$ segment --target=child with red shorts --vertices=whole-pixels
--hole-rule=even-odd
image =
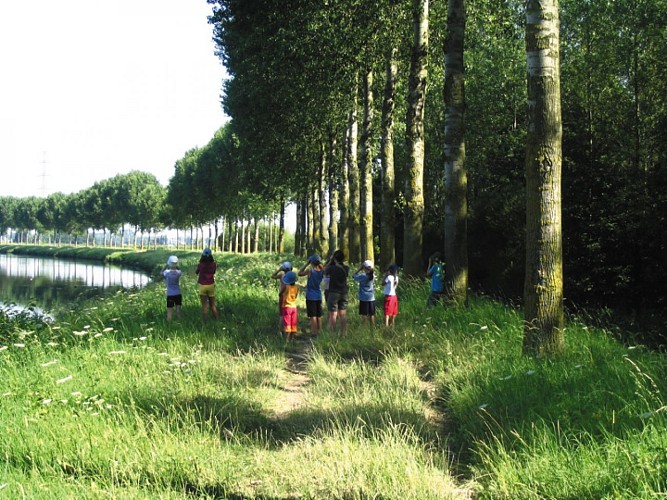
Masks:
[[[394,328],[395,324],[395,319],[398,313],[398,299],[396,291],[398,283],[398,265],[392,264],[384,274],[382,284],[383,283],[385,327],[389,327],[391,322],[391,327]]]
[[[298,319],[297,300],[299,288],[296,283],[297,279],[297,275],[293,270],[285,273],[282,279],[283,287],[280,293],[280,300],[282,323],[283,332],[287,340],[292,341],[298,330],[297,325]]]

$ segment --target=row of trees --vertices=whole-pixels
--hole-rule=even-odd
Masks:
[[[175,163],[174,173],[167,187],[162,186],[153,174],[135,171],[97,182],[91,187],[72,194],[56,193],[43,198],[0,197],[0,235],[6,235],[11,228],[13,241],[22,242],[83,243],[143,247],[147,236],[149,246],[157,241],[158,232],[166,244],[165,230],[176,229],[176,242],[199,248],[205,245],[223,250],[245,253],[261,251],[284,251],[284,217],[280,226],[273,222],[281,204],[267,202],[244,186],[242,167],[235,159],[235,140],[228,126],[223,126],[205,147],[191,149]]]
[[[166,215],[164,202],[166,194],[165,190],[154,176],[144,172],[135,171],[128,174],[101,181],[86,189],[72,194],[55,193],[44,198],[32,197],[24,198],[0,197],[0,234],[5,234],[9,228],[13,229],[17,241],[26,242],[31,233],[36,241],[48,240],[59,244],[65,237],[69,241],[76,241],[83,236],[87,244],[96,240],[96,232],[102,232],[104,243],[120,240],[120,244],[137,244],[137,236],[151,233],[163,227]],[[132,230],[132,241],[126,241],[125,229],[129,226]]]
[[[566,296],[579,303],[632,304],[637,309],[664,305],[667,288],[659,277],[665,269],[665,180],[667,112],[664,88],[665,0],[569,0],[541,2],[454,0],[429,4],[427,0],[310,0],[209,0],[218,52],[231,77],[224,83],[223,106],[230,117],[245,186],[265,200],[293,199],[298,205],[297,252],[342,247],[353,261],[375,257],[383,266],[397,260],[408,274],[423,274],[428,253],[444,248],[453,295],[463,302],[469,281],[490,290],[526,297],[527,325],[539,317],[537,330],[562,330],[563,272],[561,266],[561,237]],[[535,347],[559,350],[558,334],[554,346]]]

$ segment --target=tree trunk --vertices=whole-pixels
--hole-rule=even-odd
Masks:
[[[374,260],[373,219],[373,193],[372,174],[373,156],[372,145],[373,95],[372,91],[373,79],[373,71],[369,68],[364,75],[363,88],[364,113],[361,140],[360,194],[361,204],[361,216],[360,259]]]
[[[315,216],[316,210],[315,189],[313,188],[305,198],[305,205],[306,209],[305,213],[307,217],[307,226],[306,253],[310,254],[314,251],[315,245],[315,240],[316,228],[315,226],[317,217]]]
[[[280,254],[284,253],[284,240],[285,218],[285,202],[284,195],[281,194],[280,199],[280,204],[279,227],[277,246],[277,249]]]
[[[295,241],[295,254],[300,256],[303,251],[305,234],[303,220],[303,204],[301,200],[296,201],[296,218]]]
[[[318,211],[319,218],[318,222],[317,247],[317,252],[322,255],[326,253],[328,247],[327,242],[327,237],[325,236],[326,218],[327,210],[325,192],[326,194],[327,168],[327,162],[328,158],[327,145],[323,142],[321,152],[322,156],[321,157],[320,168],[318,178],[318,200],[319,204]]]
[[[259,243],[260,237],[259,220],[255,217],[254,224],[254,243],[252,252],[256,254],[257,253],[259,252]]]
[[[339,201],[340,213],[339,226],[338,245],[337,249],[342,250],[345,255],[349,256],[350,225],[349,220],[350,207],[349,169],[348,156],[347,152],[348,148],[350,127],[346,127],[345,138],[342,146],[341,165],[341,171],[338,180],[340,183],[340,196]]]
[[[381,134],[381,150],[380,154],[382,177],[382,209],[380,217],[381,222],[380,241],[380,257],[381,269],[385,269],[396,260],[395,247],[395,222],[394,204],[396,196],[395,183],[394,144],[393,140],[394,128],[394,114],[396,98],[396,88],[398,68],[396,59],[399,49],[393,48],[388,59],[386,71],[386,79],[382,109]]]
[[[327,255],[332,251],[338,248],[338,220],[337,220],[339,208],[339,188],[337,180],[336,157],[336,142],[335,135],[332,134],[329,143],[329,156],[328,163],[329,167],[328,172],[329,214],[328,239],[328,250]]]
[[[227,221],[228,235],[228,252],[231,253],[233,252],[233,246],[234,242],[233,231],[234,231],[233,226],[234,222],[232,217],[228,217]]]
[[[413,0],[413,18],[414,36],[411,59],[411,64],[408,93],[408,106],[406,122],[406,132],[409,155],[408,174],[405,195],[404,226],[403,264],[405,273],[410,276],[416,276],[423,275],[423,235],[424,198],[423,189],[424,159],[424,110],[426,94],[428,39],[428,10],[429,4],[428,0]]]
[[[269,246],[268,251],[273,253],[274,249],[274,228],[275,214],[273,211],[269,220],[268,226],[269,238]],[[296,236],[295,234],[295,238],[296,240]]]
[[[528,0],[526,4],[526,37],[528,100],[526,162],[526,260],[524,294],[524,312],[525,318],[523,348],[526,354],[557,354],[563,351],[564,343],[561,208],[562,131],[560,93],[559,44],[559,15],[558,0]]]
[[[444,155],[445,159],[444,173],[445,183],[445,260],[446,282],[451,299],[463,305],[467,300],[468,275],[467,234],[467,176],[465,162],[466,153],[465,146],[465,92],[464,59],[465,9],[464,0],[448,0],[447,37],[445,43],[445,83],[444,87],[445,113]]]
[[[360,174],[358,164],[358,127],[356,86],[355,89],[352,109],[349,113],[348,130],[347,156],[349,187],[349,210],[348,215],[349,237],[349,254],[345,254],[349,262],[360,262],[361,258],[360,251]]]
[[[246,237],[247,235],[246,249],[246,253],[249,253],[248,254],[252,252],[251,242],[253,233],[252,228],[252,218],[247,219]]]

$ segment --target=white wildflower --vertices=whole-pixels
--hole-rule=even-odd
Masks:
[[[60,379],[56,381],[57,384],[61,384],[69,381],[73,379],[73,376],[71,375],[67,375],[69,376]]]

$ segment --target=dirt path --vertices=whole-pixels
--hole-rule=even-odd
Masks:
[[[310,379],[307,373],[309,360],[312,349],[312,343],[311,339],[298,339],[293,342],[292,349],[285,354],[286,358],[286,369],[289,373],[287,380],[281,389],[282,393],[276,401],[273,417],[277,420],[284,418],[291,412],[297,409],[303,405],[305,400],[305,388],[310,383]]]

